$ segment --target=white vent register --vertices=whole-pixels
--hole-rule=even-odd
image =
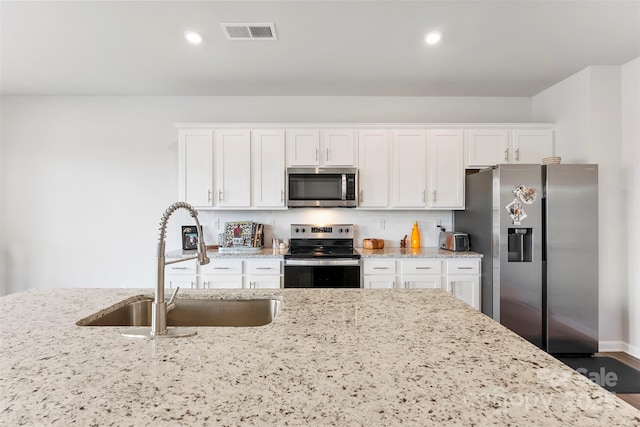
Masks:
[[[222,23],[220,24],[227,39],[232,40],[277,40],[274,23]]]

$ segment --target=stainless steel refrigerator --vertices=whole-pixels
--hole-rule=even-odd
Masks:
[[[469,233],[471,250],[482,253],[482,312],[549,353],[566,354],[589,354],[598,352],[598,165],[584,164],[522,165],[501,165],[466,176],[466,210],[454,212],[454,230]]]

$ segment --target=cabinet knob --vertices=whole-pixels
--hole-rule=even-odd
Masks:
[[[508,161],[508,149],[509,148],[505,149],[504,154],[504,160],[507,161]]]

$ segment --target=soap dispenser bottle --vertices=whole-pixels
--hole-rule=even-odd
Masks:
[[[411,247],[414,248],[419,248],[420,246],[420,234],[417,221],[415,221],[414,224],[411,234]]]

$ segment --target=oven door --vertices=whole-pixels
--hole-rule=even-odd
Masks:
[[[285,259],[284,268],[284,288],[360,288],[360,260],[354,259],[317,260],[311,259]]]

